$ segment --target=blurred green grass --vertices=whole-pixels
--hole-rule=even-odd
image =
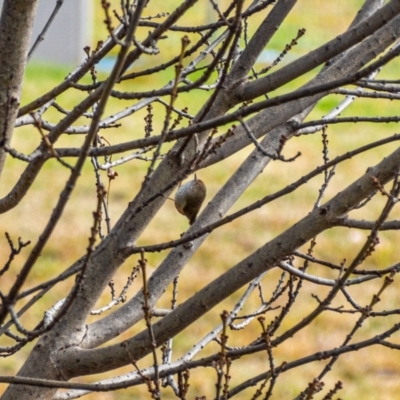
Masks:
[[[312,209],[322,178],[316,178],[295,192],[212,233],[180,276],[179,301],[183,300],[306,215]],[[29,279],[29,287],[55,275],[59,270],[67,267],[85,252],[96,198],[92,165],[88,161],[61,220]],[[387,349],[370,348],[366,360],[364,352],[348,354],[324,381],[329,389],[340,378],[344,383],[343,399],[374,399],[382,393],[386,399],[396,399],[399,388],[397,374],[400,368],[398,359]],[[299,4],[268,47],[280,52],[302,26],[307,28],[307,34],[293,51],[293,56],[301,55],[346,29],[360,1],[346,2],[304,1]],[[67,177],[67,171],[52,159],[46,164],[27,197],[13,210],[1,217],[1,229],[10,233],[14,240],[18,237],[35,242],[48,219]],[[240,199],[231,211],[236,210],[268,194],[280,189],[322,163],[322,148],[320,135],[296,138],[287,143],[284,153],[288,158],[301,150],[302,155],[295,165],[273,161]],[[354,316],[339,317],[334,313],[321,315],[314,324],[275,351],[276,363],[339,345],[354,323]],[[328,131],[331,148],[330,158],[366,143],[396,132],[394,124],[378,125],[349,124],[331,126]],[[146,162],[136,161],[117,168],[119,176],[111,185],[110,196],[111,219],[113,224],[140,187],[147,166]],[[357,252],[367,234],[363,232],[350,233],[345,227],[324,232],[319,239],[315,255],[339,263],[345,257],[349,258]],[[147,244],[175,239],[187,228],[187,221],[176,212],[172,203],[167,201],[137,244]],[[388,145],[364,154],[340,165],[324,200],[329,199],[393,149],[396,145]],[[61,66],[33,64],[27,68],[22,104],[33,99],[63,80],[70,70]],[[219,321],[218,315],[224,308],[229,310],[238,293],[208,314],[201,324],[194,324],[173,340],[177,355],[186,351]],[[290,398],[302,391],[321,369],[321,361],[294,371],[287,372],[275,389],[275,398]],[[208,202],[245,158],[252,149],[246,149],[236,155],[199,173],[208,186]],[[113,144],[143,135],[145,111],[143,110],[123,121],[120,129],[103,131],[102,135]],[[59,290],[49,293],[23,322],[32,328],[51,305],[67,292],[72,283],[72,279],[58,286]],[[261,355],[256,362],[253,358],[243,358],[231,373],[235,383],[265,370],[269,363]],[[389,265],[397,261],[396,240],[383,234],[379,254],[368,259],[368,266]],[[213,371],[192,372],[190,395],[213,395],[215,378]],[[32,151],[40,140],[39,134],[33,127],[23,127],[15,131],[13,146],[26,154]],[[23,164],[9,157],[0,189],[0,196],[6,195],[25,168]],[[168,71],[135,81],[134,91],[163,86],[172,76],[172,72]],[[178,108],[189,104],[189,113],[195,114],[209,93],[197,90],[195,94],[178,98]],[[313,309],[316,302],[310,298],[316,287],[306,282],[296,307],[301,314]],[[16,373],[32,346],[28,346],[17,355],[2,362],[1,374]],[[342,115],[373,115],[377,112],[373,100],[359,100]],[[350,293],[364,305],[368,303],[379,286],[379,282],[366,288],[353,288]],[[259,323],[253,322],[248,330],[230,339],[232,345],[238,345],[259,336]],[[102,399],[144,398],[146,388],[101,395]],[[328,96],[308,118],[320,117],[337,104],[338,96]],[[383,197],[372,200],[362,215],[365,219],[376,217],[384,201]],[[125,263],[115,280],[118,288],[122,288],[127,275],[136,262],[135,256]],[[5,277],[4,284],[9,286],[29,252],[27,247],[16,261],[12,272]],[[82,95],[75,91],[58,99],[66,109],[72,109]],[[386,290],[383,300],[390,306],[399,303],[398,284]],[[264,281],[265,294],[273,291],[280,274],[278,270],[272,270]],[[397,115],[396,102],[380,101],[379,115]],[[166,251],[147,255],[150,274],[166,255]],[[101,10],[96,9],[96,40],[105,36]],[[65,135],[59,146],[79,146],[83,139],[75,135]],[[155,105],[155,135],[160,128],[164,111],[161,106]],[[283,90],[292,90],[308,80],[314,71],[288,84]],[[379,329],[379,322],[369,321],[363,329],[364,335],[371,335]],[[187,18],[192,24],[206,21],[206,16],[192,11]],[[299,321],[293,312],[283,323],[281,332]],[[106,111],[106,116],[121,108],[121,101],[111,100]],[[8,256],[5,239],[0,237],[0,263]],[[144,329],[144,325],[140,324],[119,337],[118,341]],[[158,307],[169,307],[171,295],[167,292],[159,302]],[[310,272],[332,278],[332,273],[313,266]],[[385,72],[386,76],[397,76],[398,66],[397,61]],[[57,122],[61,116],[52,109],[47,116],[50,121]],[[164,46],[172,54],[178,54],[179,48],[168,42]],[[258,300],[255,294],[247,306],[249,311]],[[138,281],[129,291],[130,295],[135,294],[140,285]],[[217,345],[211,345],[206,354],[218,351]],[[254,391],[248,390],[238,398],[246,398]],[[109,301],[106,294],[98,306]],[[323,297],[324,289],[318,288],[318,296]],[[179,2],[172,1],[167,4],[172,8]],[[120,373],[133,369],[129,366],[121,369]],[[91,399],[100,398],[94,394],[85,397]],[[305,16],[310,14],[314,16],[310,22]],[[126,89],[131,84],[127,82],[121,85]],[[274,311],[267,316],[273,319]],[[139,365],[146,365],[148,358]],[[150,56],[145,62],[153,62]],[[90,377],[79,381],[91,381]],[[149,15],[156,11],[149,9]]]

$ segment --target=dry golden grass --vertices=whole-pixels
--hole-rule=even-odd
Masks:
[[[180,303],[262,245],[278,235],[312,210],[322,178],[315,178],[299,190],[212,233],[181,274],[179,296]],[[96,201],[92,167],[88,161],[83,173],[60,222],[29,279],[29,288],[65,269],[85,252],[93,211]],[[398,375],[400,363],[392,350],[374,347],[366,351],[345,355],[324,381],[328,391],[338,379],[345,383],[342,399],[397,399],[399,390]],[[15,209],[0,217],[1,233],[8,231],[12,237],[35,242],[46,223],[67,178],[67,171],[55,161],[49,161],[29,193]],[[308,32],[294,51],[302,54],[346,29],[360,1],[329,2],[319,1],[301,1],[271,45],[278,51],[294,36],[299,28],[306,27]],[[231,212],[282,188],[322,163],[322,148],[320,136],[290,140],[285,149],[285,155],[289,157],[301,150],[302,154],[295,164],[276,162],[271,163],[242,197]],[[325,349],[339,346],[355,322],[354,316],[341,316],[331,313],[320,316],[312,326],[298,334],[274,352],[277,364]],[[379,126],[358,124],[332,127],[328,130],[331,146],[330,158],[396,131],[393,125]],[[121,213],[140,187],[146,167],[145,162],[137,161],[118,168],[118,179],[112,182],[110,193],[111,222],[115,223]],[[319,239],[315,255],[339,264],[343,258],[352,259],[368,233],[353,234],[343,227],[323,233]],[[173,203],[167,200],[140,240],[139,245],[176,239],[187,227],[187,221],[176,212]],[[367,153],[340,165],[324,200],[329,199],[363,173],[368,165],[372,165],[391,152],[395,145],[389,145]],[[206,315],[201,324],[194,324],[174,339],[175,357],[185,352],[219,322],[219,313],[224,309],[230,309],[240,294],[236,294]],[[286,373],[274,389],[274,399],[294,398],[322,370],[324,362],[317,362]],[[198,173],[207,184],[209,201],[250,152],[250,148],[221,163]],[[65,70],[50,74],[34,67],[28,73],[24,89],[24,102],[53,86],[65,76]],[[306,283],[293,313],[284,322],[278,334],[297,323],[300,317],[317,306],[311,296],[315,291],[321,299],[327,291]],[[232,371],[232,386],[269,368],[267,355],[244,357]],[[120,129],[106,131],[102,134],[113,144],[142,135],[145,112],[141,111],[125,121]],[[193,374],[189,399],[201,394],[213,399],[215,376],[213,371],[204,369]],[[397,261],[397,242],[383,234],[379,255],[369,258],[368,267],[387,266]],[[64,295],[72,284],[71,280],[57,286],[58,290],[48,294],[29,317],[22,320],[28,327],[33,327],[41,317],[42,313]],[[30,152],[39,141],[39,132],[30,127],[16,130],[13,146],[24,152]],[[20,162],[9,158],[0,189],[0,196],[6,195],[24,169]],[[86,399],[135,399],[148,398],[145,387],[108,394],[90,394]],[[28,346],[15,356],[2,361],[0,374],[14,374],[23,363],[32,346]],[[254,323],[238,337],[231,333],[230,344],[239,345],[258,337],[260,330],[258,323]],[[170,78],[169,74],[161,74],[138,81],[134,90],[163,86]],[[378,282],[365,289],[352,289],[351,294],[363,305],[367,304],[379,286]],[[188,104],[190,113],[195,114],[207,93],[196,94],[197,103],[192,96],[183,96],[178,100],[182,106]],[[2,279],[2,288],[10,285],[29,252],[29,247],[16,260],[13,270]],[[358,114],[369,115],[373,109],[373,101],[364,100],[346,111],[346,115]],[[398,282],[384,293],[382,300],[388,307],[399,303]],[[115,281],[119,289],[123,287],[126,275],[137,262],[134,257],[125,263]],[[264,293],[273,292],[280,272],[272,269],[264,280]],[[385,200],[378,197],[370,203],[363,219],[375,218]],[[380,321],[371,320],[361,329],[365,338],[380,332]],[[156,268],[167,252],[148,254],[149,273]],[[322,115],[338,101],[333,97],[324,102],[310,117]],[[0,266],[8,256],[5,239],[0,237]],[[395,114],[396,105],[387,101],[379,114]],[[60,146],[79,145],[81,138],[66,137]],[[120,336],[118,341],[144,329],[141,324]],[[157,305],[164,308],[170,306],[170,294],[166,293]],[[78,98],[62,98],[65,108],[72,108]],[[120,103],[110,100],[107,115],[119,109]],[[154,126],[159,129],[162,119],[162,108],[155,108],[154,115],[160,115]],[[315,268],[309,272],[333,278],[332,273]],[[249,399],[255,388],[240,394],[239,399]],[[198,24],[204,16],[192,13],[189,17]],[[245,311],[257,304],[257,296],[253,296]],[[131,296],[140,288],[138,282],[128,291]],[[102,37],[102,24],[96,23],[97,36]],[[205,351],[210,354],[219,350],[215,344]],[[129,372],[133,367],[127,366],[117,373]],[[175,398],[168,390],[162,398]],[[106,295],[98,303],[105,304],[110,296]],[[104,19],[97,9],[97,21]],[[148,356],[140,365],[151,362]],[[61,118],[53,111],[54,121]],[[105,373],[95,379],[111,376]],[[178,2],[170,1],[171,8]],[[275,317],[273,311],[267,318]],[[354,340],[362,339],[358,334]],[[81,378],[86,382],[92,378]],[[339,305],[343,298],[334,303]],[[175,54],[177,49],[169,48]]]

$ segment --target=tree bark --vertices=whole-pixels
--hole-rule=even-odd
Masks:
[[[33,26],[38,0],[5,0],[2,11],[0,21],[0,53],[1,57],[0,68],[0,179],[2,174],[7,154],[3,146],[8,145],[11,141],[14,129],[14,124],[19,109],[22,84]]]

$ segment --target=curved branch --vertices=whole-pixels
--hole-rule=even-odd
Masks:
[[[369,169],[366,174],[349,186],[320,208],[315,209],[303,219],[273,240],[262,247],[198,292],[178,308],[152,326],[158,345],[180,332],[220,302],[260,274],[275,266],[277,262],[288,256],[301,246],[323,231],[336,225],[337,221],[376,190],[376,179],[383,185],[394,178],[400,166],[400,148],[374,167]],[[153,349],[147,330],[121,343],[104,348],[93,350],[85,350],[77,347],[68,349],[61,357],[60,362],[67,370],[76,365],[75,361],[77,357],[82,361],[74,372],[78,375],[102,372],[122,366],[130,363],[132,353],[137,361]]]
[[[391,0],[389,3],[377,11],[370,17],[336,38],[309,53],[286,66],[282,68],[278,71],[256,81],[247,83],[243,86],[238,94],[238,102],[250,100],[269,92],[285,84],[324,63],[362,41],[368,36],[373,34],[390,21],[400,13],[400,3],[396,0]]]

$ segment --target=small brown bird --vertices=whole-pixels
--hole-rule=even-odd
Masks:
[[[183,214],[188,218],[191,226],[195,221],[197,215],[206,196],[206,187],[203,181],[199,179],[195,175],[195,179],[188,182],[180,186],[177,191],[175,195],[175,206],[179,213]]]

